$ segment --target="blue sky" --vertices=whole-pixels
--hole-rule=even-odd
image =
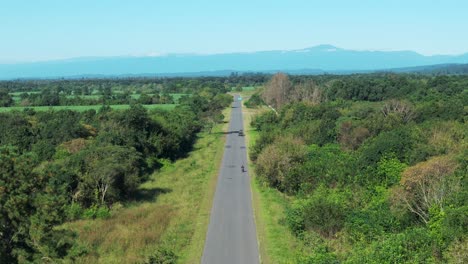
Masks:
[[[426,55],[439,54],[459,54],[468,52],[468,1],[464,0],[317,0],[233,0],[229,1],[213,0],[132,0],[28,0],[0,0],[0,63],[46,60],[88,56],[136,56],[172,53],[205,53],[244,52],[266,50],[298,49],[323,44],[331,44],[342,48],[364,50],[413,50]]]

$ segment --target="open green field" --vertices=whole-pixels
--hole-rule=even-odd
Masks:
[[[25,93],[34,94],[39,94],[42,92],[38,91],[32,91],[28,92],[10,92],[9,94],[12,96],[18,96],[18,98],[21,94]]]
[[[41,93],[37,91],[34,91],[30,92],[13,92],[9,93],[12,97],[15,102],[17,102],[21,100],[21,99],[20,95],[24,93],[35,94],[39,94]],[[81,98],[86,99],[97,99],[101,98],[101,94],[94,94],[94,93],[90,95],[80,95]],[[176,102],[182,97],[190,94],[176,93],[173,93],[169,94]],[[131,98],[134,99],[139,99],[141,95],[142,94],[136,93],[132,94],[131,93]],[[77,97],[74,95],[68,95],[65,97],[71,99]],[[114,94],[120,94],[122,93],[118,91],[114,91]],[[156,94],[147,94],[151,96]]]
[[[217,178],[219,168],[224,150],[225,136],[223,132],[227,129],[228,122],[214,126],[213,133],[201,132],[193,149],[187,158],[179,160],[173,163],[166,163],[161,170],[151,175],[148,181],[141,185],[139,193],[133,202],[118,206],[112,210],[110,218],[105,219],[81,220],[64,224],[62,228],[73,230],[78,233],[78,241],[88,252],[84,255],[72,261],[76,263],[142,263],[159,248],[164,248],[176,253],[178,257],[177,263],[199,263],[202,255]],[[224,116],[230,117],[230,108],[223,112]]]
[[[81,95],[80,97],[84,99],[97,99],[101,98],[101,95],[97,94],[92,94],[94,95]],[[77,97],[74,95],[67,95],[66,98],[71,99]]]
[[[251,86],[245,86],[247,87],[242,87],[242,91],[253,91],[257,89],[257,87]],[[236,91],[236,87],[232,87],[231,90],[232,91]]]
[[[176,93],[172,93],[170,94],[169,94],[174,100],[175,101],[177,102],[182,96],[188,95],[190,94]],[[134,99],[139,99],[141,95],[142,94],[131,94],[131,98]],[[146,94],[150,96],[156,95],[154,94]]]
[[[60,110],[71,110],[80,112],[92,109],[99,110],[103,105],[91,105],[89,106],[46,106],[24,107],[0,107],[0,112],[18,111],[22,111],[25,109],[32,109],[36,111]],[[169,110],[175,108],[176,104],[156,104],[152,105],[144,105],[145,108],[150,109],[162,109]],[[111,108],[117,110],[122,110],[129,109],[131,105],[110,105]]]
[[[10,93],[9,93],[14,101],[15,101],[15,103],[19,102],[21,99],[20,95],[26,92],[12,92]],[[40,94],[40,92],[38,91],[34,91],[32,92],[27,92],[25,93],[34,94]]]

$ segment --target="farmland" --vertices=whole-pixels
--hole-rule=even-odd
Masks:
[[[102,108],[102,105],[90,105],[84,106],[78,105],[80,106],[44,106],[22,107],[0,107],[0,112],[19,111],[23,111],[29,109],[36,111],[43,111],[56,110],[54,111],[63,110],[69,110],[81,112],[89,110],[98,110]],[[143,105],[147,110],[155,109],[159,109],[170,110],[176,107],[176,104],[155,104],[151,105]],[[114,110],[125,110],[130,108],[130,105],[107,105]]]

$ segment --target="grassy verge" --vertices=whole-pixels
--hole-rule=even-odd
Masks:
[[[65,110],[65,109],[77,111],[84,111],[92,109],[99,110],[103,105],[90,105],[88,106],[46,106],[24,107],[0,107],[0,112],[7,112],[16,110],[17,111],[22,111],[25,109],[33,109],[36,111],[60,110]],[[152,105],[144,105],[145,108],[150,109],[165,109],[169,110],[175,108],[176,104],[156,104]],[[131,105],[110,105],[111,109],[122,110],[129,109]]]
[[[257,236],[259,240],[259,249],[262,263],[294,263],[295,253],[300,246],[296,238],[292,235],[287,227],[284,223],[285,209],[288,202],[288,198],[276,190],[263,185],[256,177],[254,170],[254,166],[249,158],[249,175],[251,175],[251,181],[253,199],[253,203],[257,232]],[[269,108],[250,109],[243,107],[244,125],[246,136],[246,145],[250,148],[254,143],[259,134],[250,125],[253,116],[263,111],[269,111]],[[251,93],[242,93],[243,97],[248,98]]]
[[[194,149],[187,158],[165,165],[162,170],[153,174],[148,181],[141,185],[140,194],[137,200],[113,212],[110,219],[82,220],[66,224],[65,228],[76,231],[80,242],[89,250],[88,254],[74,261],[74,263],[141,263],[160,246],[170,249],[178,255],[180,263],[199,263],[201,259],[218,172],[224,149],[224,136],[223,132],[227,127],[228,122],[215,127],[212,134],[204,133],[200,134]],[[230,116],[230,108],[223,113],[226,117]]]

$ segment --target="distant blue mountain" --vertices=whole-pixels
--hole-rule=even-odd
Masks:
[[[93,57],[30,63],[8,64],[0,64],[0,79],[29,78],[46,78],[80,76],[156,75],[160,76],[165,75],[172,76],[180,74],[187,75],[219,75],[219,72],[228,72],[232,71],[245,72],[271,72],[276,71],[316,73],[327,72],[364,72],[400,68],[404,68],[438,64],[457,64],[468,63],[468,53],[457,56],[445,55],[425,56],[412,51],[359,51],[342,49],[331,45],[320,45],[313,47],[299,50],[277,51],[266,51],[246,53],[236,53],[205,55],[181,54],[173,54],[155,57]]]

